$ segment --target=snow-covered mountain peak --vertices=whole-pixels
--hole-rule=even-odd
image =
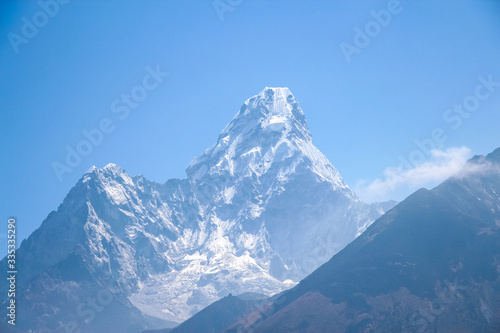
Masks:
[[[245,129],[264,130],[263,133],[270,132],[287,133],[294,129],[299,136],[306,140],[311,140],[311,138],[304,115],[298,103],[293,95],[288,88],[273,88],[267,87],[258,94],[246,100],[239,112],[228,126],[224,130],[221,135],[237,131],[240,129]],[[251,126],[242,127],[242,122]]]
[[[111,202],[121,205],[122,204],[131,204],[135,201],[128,192],[136,188],[137,184],[135,184],[131,176],[127,174],[124,170],[115,164],[111,163],[100,169],[93,166],[85,173],[81,181],[82,184],[90,189],[94,189],[99,193],[105,193],[107,197],[111,199]]]
[[[121,179],[127,181],[130,177],[125,171],[117,165],[112,163],[110,163],[102,168],[98,168],[93,166],[87,170],[83,177],[83,183],[87,182],[90,178],[99,179],[105,179],[112,180],[112,179],[116,180]]]
[[[94,173],[104,173],[117,174],[121,174],[125,172],[124,170],[117,165],[113,163],[108,163],[107,165],[102,168],[98,168],[95,166],[90,167],[85,173],[84,175],[86,175]]]
[[[122,171],[122,169],[117,165],[113,163],[108,163],[103,169],[107,171]]]
[[[267,88],[245,102],[241,109],[220,135],[215,145],[193,160],[187,171],[189,179],[172,179],[162,184],[150,181],[141,176],[132,177],[114,163],[101,168],[91,167],[72,189],[56,212],[50,214],[39,229],[21,245],[20,266],[25,267],[23,278],[33,283],[21,283],[20,310],[28,320],[19,321],[23,332],[35,327],[44,327],[55,333],[67,331],[64,323],[78,321],[82,332],[132,332],[131,327],[151,328],[184,320],[204,307],[229,293],[253,292],[271,295],[289,288],[331,257],[359,234],[392,205],[370,206],[361,202],[347,186],[331,163],[314,145],[300,106],[287,88]],[[113,303],[103,309],[96,320],[87,322],[80,312],[81,304],[101,294],[100,289],[113,295]],[[6,270],[7,257],[1,268]]]
[[[186,171],[189,178],[194,179],[224,175],[234,178],[250,177],[254,175],[258,177],[272,170],[272,177],[286,182],[290,175],[295,173],[299,169],[312,171],[318,180],[331,182],[336,187],[347,187],[336,170],[327,159],[313,144],[304,114],[295,98],[288,88],[271,88],[267,87],[258,94],[246,100],[238,113],[220,134],[217,143],[199,156],[193,159]]]

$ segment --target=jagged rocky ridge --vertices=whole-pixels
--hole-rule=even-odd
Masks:
[[[393,206],[394,202],[368,205],[360,201],[344,182],[335,168],[314,145],[300,106],[287,88],[266,88],[259,94],[246,101],[236,116],[220,134],[216,144],[194,159],[187,169],[187,179],[173,179],[161,184],[150,181],[141,176],[130,176],[118,166],[110,164],[101,169],[91,168],[72,189],[56,212],[51,212],[41,226],[21,246],[18,252],[18,266],[23,268],[19,275],[19,311],[24,315],[18,326],[30,332],[64,332],[73,327],[84,332],[138,332],[145,328],[172,326],[188,318],[211,303],[231,293],[253,292],[272,295],[292,287],[360,234],[378,217]]]
[[[248,333],[287,332],[421,332],[500,332],[500,148],[486,156],[476,156],[467,163],[462,171],[431,190],[420,189],[377,220],[359,237],[293,288],[274,298],[249,303],[234,297],[227,297],[213,304],[173,330],[172,333],[191,332],[190,327],[204,327],[204,332]],[[226,314],[222,319],[212,312],[216,310]],[[229,325],[223,318],[238,318]],[[246,314],[239,310],[244,306],[249,310]]]

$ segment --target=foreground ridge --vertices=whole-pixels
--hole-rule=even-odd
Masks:
[[[244,304],[248,310],[242,313],[224,305],[241,301],[224,299],[212,305],[176,328],[171,333],[187,332],[191,327],[203,327],[214,332],[361,332],[500,332],[500,148],[486,156],[474,156],[462,170],[432,190],[420,189],[374,222],[363,234],[293,288],[275,297]],[[230,312],[236,320],[221,327],[213,325],[214,319],[206,315],[215,307],[219,313]]]

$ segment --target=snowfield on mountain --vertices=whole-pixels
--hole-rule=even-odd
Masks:
[[[34,332],[64,332],[68,326],[80,328],[82,332],[139,332],[144,329],[174,326],[228,294],[257,293],[269,296],[291,288],[357,237],[377,218],[394,206],[395,202],[369,205],[361,201],[345,183],[337,170],[314,145],[303,111],[288,88],[265,88],[262,92],[248,99],[234,118],[219,135],[216,144],[194,159],[187,168],[187,178],[170,180],[162,184],[150,181],[141,176],[130,176],[117,165],[110,164],[101,169],[92,167],[73,188],[56,211],[49,214],[42,224],[19,248],[18,265],[24,269],[19,275],[19,313],[23,313],[23,322],[19,322],[20,328]],[[89,305],[89,299],[101,300],[98,308]],[[0,265],[5,272],[6,259]]]

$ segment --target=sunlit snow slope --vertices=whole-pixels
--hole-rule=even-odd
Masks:
[[[132,177],[116,165],[110,164],[101,169],[91,168],[72,189],[56,212],[52,212],[38,229],[20,246],[18,267],[24,267],[20,277],[19,313],[23,313],[22,329],[44,332],[41,328],[48,328],[50,332],[62,332],[73,322],[84,332],[139,331],[146,328],[164,327],[184,320],[211,303],[229,294],[252,292],[271,295],[291,287],[330,258],[358,235],[395,203],[368,205],[360,201],[344,182],[336,169],[314,145],[302,110],[288,88],[267,88],[245,102],[235,117],[220,134],[216,144],[194,159],[187,169],[187,179],[173,179],[163,184],[156,183],[139,176]],[[88,299],[104,295],[111,295],[92,317],[89,313]]]

